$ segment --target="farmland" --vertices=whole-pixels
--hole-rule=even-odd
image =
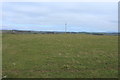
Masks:
[[[5,76],[8,78],[117,78],[118,76],[118,36],[100,35],[79,34],[3,34],[2,37],[2,56],[3,60],[2,63],[3,77]]]

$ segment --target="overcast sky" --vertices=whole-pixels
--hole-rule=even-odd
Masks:
[[[97,32],[117,32],[118,30],[118,3],[110,2],[97,2],[99,3],[91,2],[52,2],[10,2],[6,3],[3,3],[2,10],[3,15],[2,16],[3,27],[1,28],[5,29],[24,30],[28,30],[47,31],[64,31],[65,27],[65,23],[67,23],[67,31],[76,31]]]

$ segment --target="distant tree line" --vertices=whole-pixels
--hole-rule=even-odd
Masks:
[[[101,33],[97,32],[99,33],[93,32],[64,32],[50,31],[30,31],[16,30],[2,30],[2,33],[6,33],[17,34],[86,34],[99,35],[120,35],[120,33]]]

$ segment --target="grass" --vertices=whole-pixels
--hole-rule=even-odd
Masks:
[[[3,58],[3,77],[5,76],[8,78],[117,78],[118,76],[118,36],[112,36],[100,35],[102,36],[95,35],[75,34],[3,34],[2,38],[3,40],[2,44],[3,46],[3,54],[2,52]]]

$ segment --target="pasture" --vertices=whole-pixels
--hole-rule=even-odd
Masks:
[[[3,77],[12,78],[117,78],[118,76],[118,36],[97,35],[77,34],[3,34],[2,37],[2,59],[3,57],[2,65],[2,69]]]

